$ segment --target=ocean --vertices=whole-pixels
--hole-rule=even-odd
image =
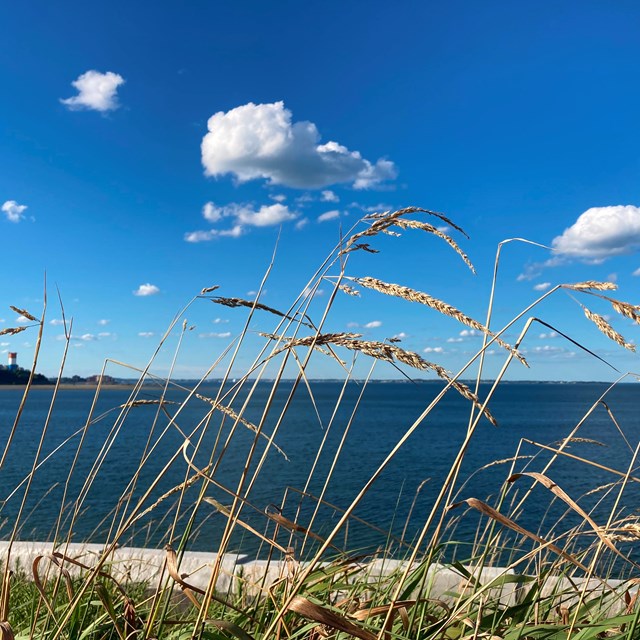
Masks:
[[[105,542],[113,539],[112,522],[122,522],[123,514],[140,513],[213,459],[215,468],[206,496],[220,504],[229,506],[245,472],[245,462],[254,442],[252,431],[241,424],[230,437],[233,420],[217,412],[208,420],[211,404],[194,396],[186,404],[187,390],[171,389],[162,408],[152,402],[160,397],[160,388],[145,386],[136,398],[146,402],[130,408],[123,420],[121,407],[130,400],[131,388],[107,388],[96,399],[91,388],[63,388],[53,408],[46,434],[40,441],[53,393],[50,388],[32,388],[0,473],[0,537],[9,538],[22,505],[18,534],[19,539],[52,539],[62,510],[58,538],[71,532],[73,541]],[[264,514],[265,509],[306,525],[313,514],[317,496],[325,496],[312,529],[320,536],[326,535],[390,451],[443,386],[438,382],[371,382],[367,383],[310,382],[314,401],[303,383],[288,401],[293,382],[282,382],[273,396],[270,382],[257,383],[242,417],[257,425],[267,405],[264,432],[270,435],[277,424],[273,447],[264,455],[267,438],[260,438],[249,464],[243,492],[256,470],[240,520],[259,532],[271,531],[274,525]],[[511,471],[541,471],[552,454],[528,441],[551,447],[573,430],[609,385],[602,383],[501,383],[488,405],[499,426],[482,418],[466,453],[452,502],[475,498],[494,503]],[[420,530],[468,429],[470,404],[451,390],[394,456],[354,511],[355,517],[338,537],[340,546],[356,550],[389,546],[402,536],[410,540]],[[640,437],[640,387],[636,384],[618,384],[581,426],[566,452],[601,466],[594,465],[562,455],[549,470],[548,476],[603,524],[615,494],[601,487],[620,479],[605,467],[626,473]],[[178,502],[178,492],[166,497],[122,534],[119,543],[153,546],[176,544],[190,517],[201,483],[198,479]],[[551,529],[568,508],[542,487],[536,487],[517,520],[523,527],[542,532]],[[225,519],[211,502],[204,502],[194,517],[191,549],[216,551]],[[445,514],[448,538],[470,543],[483,517],[461,506]],[[23,390],[4,386],[0,390],[0,446],[5,450]],[[247,553],[262,553],[260,537],[239,526],[230,548]],[[639,498],[635,483],[625,489],[622,515],[634,515]],[[531,477],[515,481],[507,502],[531,487]],[[213,398],[218,387],[206,384],[197,393]],[[245,390],[231,404],[239,412],[248,394]],[[40,445],[40,465],[29,481],[30,470]],[[561,521],[569,526],[579,521],[571,513]],[[482,384],[480,396],[485,397],[490,385]],[[75,506],[79,509],[71,526],[70,518]],[[146,449],[152,451],[140,468]],[[129,483],[140,466],[135,485]],[[504,462],[519,453],[522,459]]]

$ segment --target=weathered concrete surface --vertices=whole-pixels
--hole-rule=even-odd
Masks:
[[[423,595],[452,604],[466,593],[473,590],[472,583],[474,579],[487,589],[489,597],[499,599],[503,605],[515,604],[529,588],[518,579],[516,572],[496,567],[486,567],[479,571],[471,566],[465,568],[473,577],[472,581],[446,565],[434,564],[429,567],[425,578]],[[228,553],[223,556],[216,587],[217,593],[233,593],[240,589],[251,595],[264,594],[280,580],[293,578],[301,567],[297,562],[290,560],[253,560],[248,556]],[[131,547],[122,547],[114,551],[108,562],[109,572],[119,581],[147,582],[153,588],[168,575],[165,569],[166,551]],[[556,596],[558,606],[571,607],[584,588],[588,600],[598,597],[606,598],[607,607],[616,612],[624,609],[623,593],[627,585],[620,580],[608,580],[605,586],[601,580],[570,579],[559,577],[546,579],[542,591],[543,596]],[[203,589],[207,588],[217,553],[188,551],[184,554],[179,569],[182,576],[190,585]],[[347,579],[352,582],[365,580],[372,583],[395,572],[406,571],[406,563],[395,559],[379,558],[346,568],[349,574]],[[39,556],[47,556],[55,550],[49,542],[13,542],[9,559],[10,569],[19,569],[31,575],[33,561]],[[90,567],[95,567],[104,549],[103,545],[74,543],[56,550]],[[5,564],[10,543],[0,541],[0,561]],[[84,570],[79,567],[67,562],[65,566],[73,576]],[[48,562],[42,559],[39,570],[42,575],[47,569]]]

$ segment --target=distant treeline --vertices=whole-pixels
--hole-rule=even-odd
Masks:
[[[18,367],[14,369],[10,369],[5,366],[0,366],[0,385],[26,385],[31,374],[29,370]],[[32,384],[49,384],[50,380],[45,376],[36,372],[33,377]]]

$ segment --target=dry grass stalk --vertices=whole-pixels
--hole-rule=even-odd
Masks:
[[[393,223],[400,228],[411,228],[423,230],[434,235],[435,235],[443,240],[458,254],[473,273],[475,274],[476,272],[474,267],[467,255],[461,249],[452,237],[441,231],[432,225],[422,222],[414,220],[398,219]]]
[[[612,282],[604,282],[596,281],[588,280],[590,281],[579,282],[581,283],[568,284],[560,285],[564,288],[574,290],[598,290],[602,291],[607,290],[615,290],[618,288],[616,284]]]
[[[445,235],[430,225],[403,220],[403,216],[416,213],[425,213],[436,217],[468,237],[462,228],[455,224],[443,214],[418,207],[409,207],[392,212],[387,211],[366,216],[364,221],[374,220],[369,228],[350,237],[341,253],[347,253],[359,249],[375,253],[378,251],[371,248],[367,244],[357,243],[361,238],[376,235],[380,233],[397,236],[396,232],[390,230],[390,227],[395,226],[402,228],[420,228],[441,237]],[[444,239],[458,252],[472,269],[471,265],[467,258],[459,249],[453,240],[449,241],[445,238]]]
[[[362,334],[346,333],[328,333],[294,339],[275,335],[265,336],[282,342],[286,345],[272,355],[276,355],[284,350],[300,346],[316,347],[326,344],[331,344],[353,350],[375,358],[389,362],[396,361],[420,370],[432,370],[441,378],[448,382],[455,390],[481,410],[485,416],[493,425],[497,426],[496,420],[487,408],[482,409],[482,404],[477,396],[465,384],[453,379],[444,367],[426,360],[416,353],[402,349],[392,344],[375,341],[358,340]]]
[[[0,335],[14,335],[21,332],[26,330],[28,328],[26,327],[16,327],[12,328],[8,328],[1,330],[0,331]]]
[[[195,396],[199,399],[211,404],[215,409],[228,416],[233,420],[240,423],[254,433],[263,437],[269,440],[269,436],[259,430],[257,426],[244,418],[228,406],[223,405],[208,397],[196,393]],[[272,446],[288,461],[289,460],[286,454],[276,443],[272,442]]]
[[[593,322],[603,334],[621,346],[635,353],[636,348],[634,344],[627,342],[621,334],[614,330],[612,326],[600,315],[590,311],[586,306],[581,305],[587,318]]]
[[[629,542],[637,542],[640,538],[640,524],[634,524],[630,523],[607,531],[603,531],[603,533],[610,541]]]
[[[273,308],[256,301],[250,301],[238,298],[219,297],[215,297],[210,300],[216,304],[220,304],[231,308],[244,307],[254,309],[259,309],[270,313],[288,320],[295,321],[295,319],[288,315]],[[300,323],[311,328],[311,325],[305,322]]]
[[[158,405],[177,404],[181,404],[181,402],[156,399],[140,399],[132,401],[119,405],[119,409],[149,405]]]
[[[10,305],[10,308],[19,315],[23,316],[29,320],[36,322],[39,322],[39,319],[34,316],[27,311],[25,310],[12,305]]]
[[[214,286],[207,287],[202,289],[200,295],[203,295],[209,293],[218,289],[219,287],[219,285],[212,285]]]
[[[605,447],[606,445],[599,441],[593,439],[580,437],[571,437],[566,439],[560,440],[554,443],[553,442],[553,446],[562,446],[566,444],[575,443],[581,443],[599,445],[597,446]]]
[[[630,319],[636,323],[636,324],[640,324],[640,315],[639,311],[638,306],[632,304],[617,300],[607,298],[611,304],[613,309],[619,314]]]
[[[402,285],[387,283],[371,277],[355,278],[354,281],[363,286],[382,293],[426,305],[443,314],[451,317],[463,324],[484,333],[494,339],[501,346],[506,349],[524,365],[528,366],[527,362],[519,352],[494,334],[481,323],[466,315],[451,305],[427,294]]]
[[[339,289],[345,293],[352,296],[358,297],[360,296],[360,292],[354,288],[349,286],[349,285],[344,284],[340,284]]]
[[[405,215],[416,213],[424,213],[438,218],[467,237],[468,239],[468,236],[464,230],[450,219],[443,213],[418,207],[407,207],[402,209],[391,212],[387,211],[385,212],[375,213],[365,216],[364,220],[395,220]]]
[[[296,596],[289,605],[288,609],[304,617],[314,621],[333,630],[341,631],[362,640],[377,640],[377,635],[367,630],[362,628],[341,615],[329,609],[316,604],[301,596]]]

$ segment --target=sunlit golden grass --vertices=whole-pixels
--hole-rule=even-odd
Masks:
[[[520,311],[501,329],[492,328],[493,292],[484,322],[423,291],[348,271],[353,252],[368,253],[374,266],[376,235],[423,232],[444,243],[473,271],[473,264],[454,238],[426,221],[435,219],[465,233],[443,214],[412,207],[368,216],[340,241],[289,308],[280,311],[259,301],[272,266],[268,268],[255,301],[212,295],[219,285],[206,287],[174,318],[146,367],[107,360],[102,374],[118,369],[138,377],[127,401],[104,412],[99,406],[104,387],[99,383],[85,423],[45,454],[44,445],[66,365],[66,348],[46,421],[41,425],[34,459],[24,460],[24,478],[17,486],[5,487],[0,513],[9,499],[18,502],[17,517],[5,524],[6,544],[0,594],[0,638],[213,638],[269,639],[274,638],[457,639],[640,638],[637,598],[640,568],[633,554],[640,539],[640,519],[625,500],[629,486],[640,481],[636,461],[638,448],[619,425],[607,396],[626,374],[599,396],[572,430],[554,443],[523,439],[511,457],[493,461],[465,477],[461,470],[481,420],[496,424],[490,404],[509,367],[528,365],[520,351],[532,325],[543,324],[595,358],[603,359],[572,338],[570,329],[553,327],[533,312],[542,301],[562,290],[599,300],[627,319],[640,323],[640,307],[604,295],[616,285],[592,281],[556,285]],[[368,386],[379,366],[396,366],[408,378],[412,369],[432,372],[443,381],[438,393],[405,429],[348,505],[330,502],[328,490],[340,459],[359,456],[348,437]],[[332,329],[331,314],[337,295],[366,295],[367,291],[423,305],[425,313],[437,312],[483,334],[483,346],[456,374],[398,345],[396,340],[374,341]],[[425,479],[414,494],[400,496],[409,505],[407,518],[393,529],[359,515],[357,508],[416,430],[424,426],[449,389],[458,392],[469,404],[469,421],[449,471],[440,485]],[[179,336],[171,367],[179,361],[182,341],[190,328],[183,316],[193,304],[227,305],[246,320],[243,329],[215,359],[197,384],[187,388],[150,372],[171,334]],[[303,462],[307,467],[304,486],[290,487],[267,506],[252,503],[252,489],[269,480],[264,471],[268,456],[288,456],[283,426],[296,394],[305,393],[325,432],[317,450]],[[87,510],[117,447],[132,437],[127,431],[132,411],[150,411],[146,440],[136,469],[102,515],[100,548],[79,558],[73,532]],[[74,453],[62,490],[60,514],[45,551],[16,569],[35,482],[63,446]],[[601,463],[594,454],[600,443],[580,430],[595,410],[606,411],[612,430],[628,448],[629,458],[617,468]],[[343,374],[343,386],[328,420],[322,420],[308,371],[314,358],[329,358]],[[577,478],[598,470],[611,479],[576,494],[553,480],[558,460],[574,465]],[[255,314],[268,314],[275,322],[243,376],[232,375],[241,354],[248,350]],[[139,527],[148,527],[149,539],[167,543],[163,553],[146,557],[147,573],[138,571],[142,558],[121,560],[122,547],[139,538]],[[201,549],[203,524],[212,516],[222,523],[217,536],[206,540],[206,550],[215,553],[198,567],[184,570],[196,540]],[[479,393],[485,353],[494,343],[502,347],[504,363],[487,393]],[[29,383],[1,451],[0,467],[21,454],[13,446],[32,388]],[[492,497],[469,495],[472,477],[498,467],[505,472]],[[232,482],[221,480],[220,471],[239,438],[249,436],[249,444]],[[354,377],[354,362],[368,361],[369,371],[353,406],[344,406],[345,390]],[[350,549],[349,528],[366,527],[384,542],[378,548]],[[608,320],[579,303],[596,328],[621,347],[632,348]],[[34,323],[30,329],[38,332],[32,371],[36,371],[46,315],[46,302],[40,319],[23,309],[11,308]],[[534,499],[547,505],[548,514],[535,530],[520,523]],[[109,428],[98,451],[87,448],[87,433],[108,417]],[[321,281],[333,288],[320,314],[311,303]],[[419,492],[433,494],[431,510],[419,520],[414,509]],[[476,523],[474,540],[458,538],[456,529],[469,519]],[[177,435],[179,443],[169,458],[157,459],[160,445]],[[183,472],[183,481],[166,489],[162,483],[176,464]],[[244,548],[255,550],[256,562],[228,564]],[[186,408],[197,404],[204,408],[199,422],[185,420]],[[255,400],[258,384],[270,389],[256,414]],[[74,489],[80,461],[89,459],[89,470]],[[514,326],[522,329],[513,345],[501,337]],[[201,388],[214,374],[219,383],[214,394]],[[514,238],[498,246],[492,291],[498,278],[500,250]],[[152,384],[159,397],[151,400],[143,394]],[[329,433],[339,435],[333,451],[327,444]],[[3,329],[0,334],[13,335],[26,327]],[[168,395],[179,388],[184,397],[178,402]],[[72,328],[65,323],[68,348]],[[606,518],[597,508],[609,504]],[[293,366],[295,379],[284,383]],[[461,380],[476,378],[471,387]]]

